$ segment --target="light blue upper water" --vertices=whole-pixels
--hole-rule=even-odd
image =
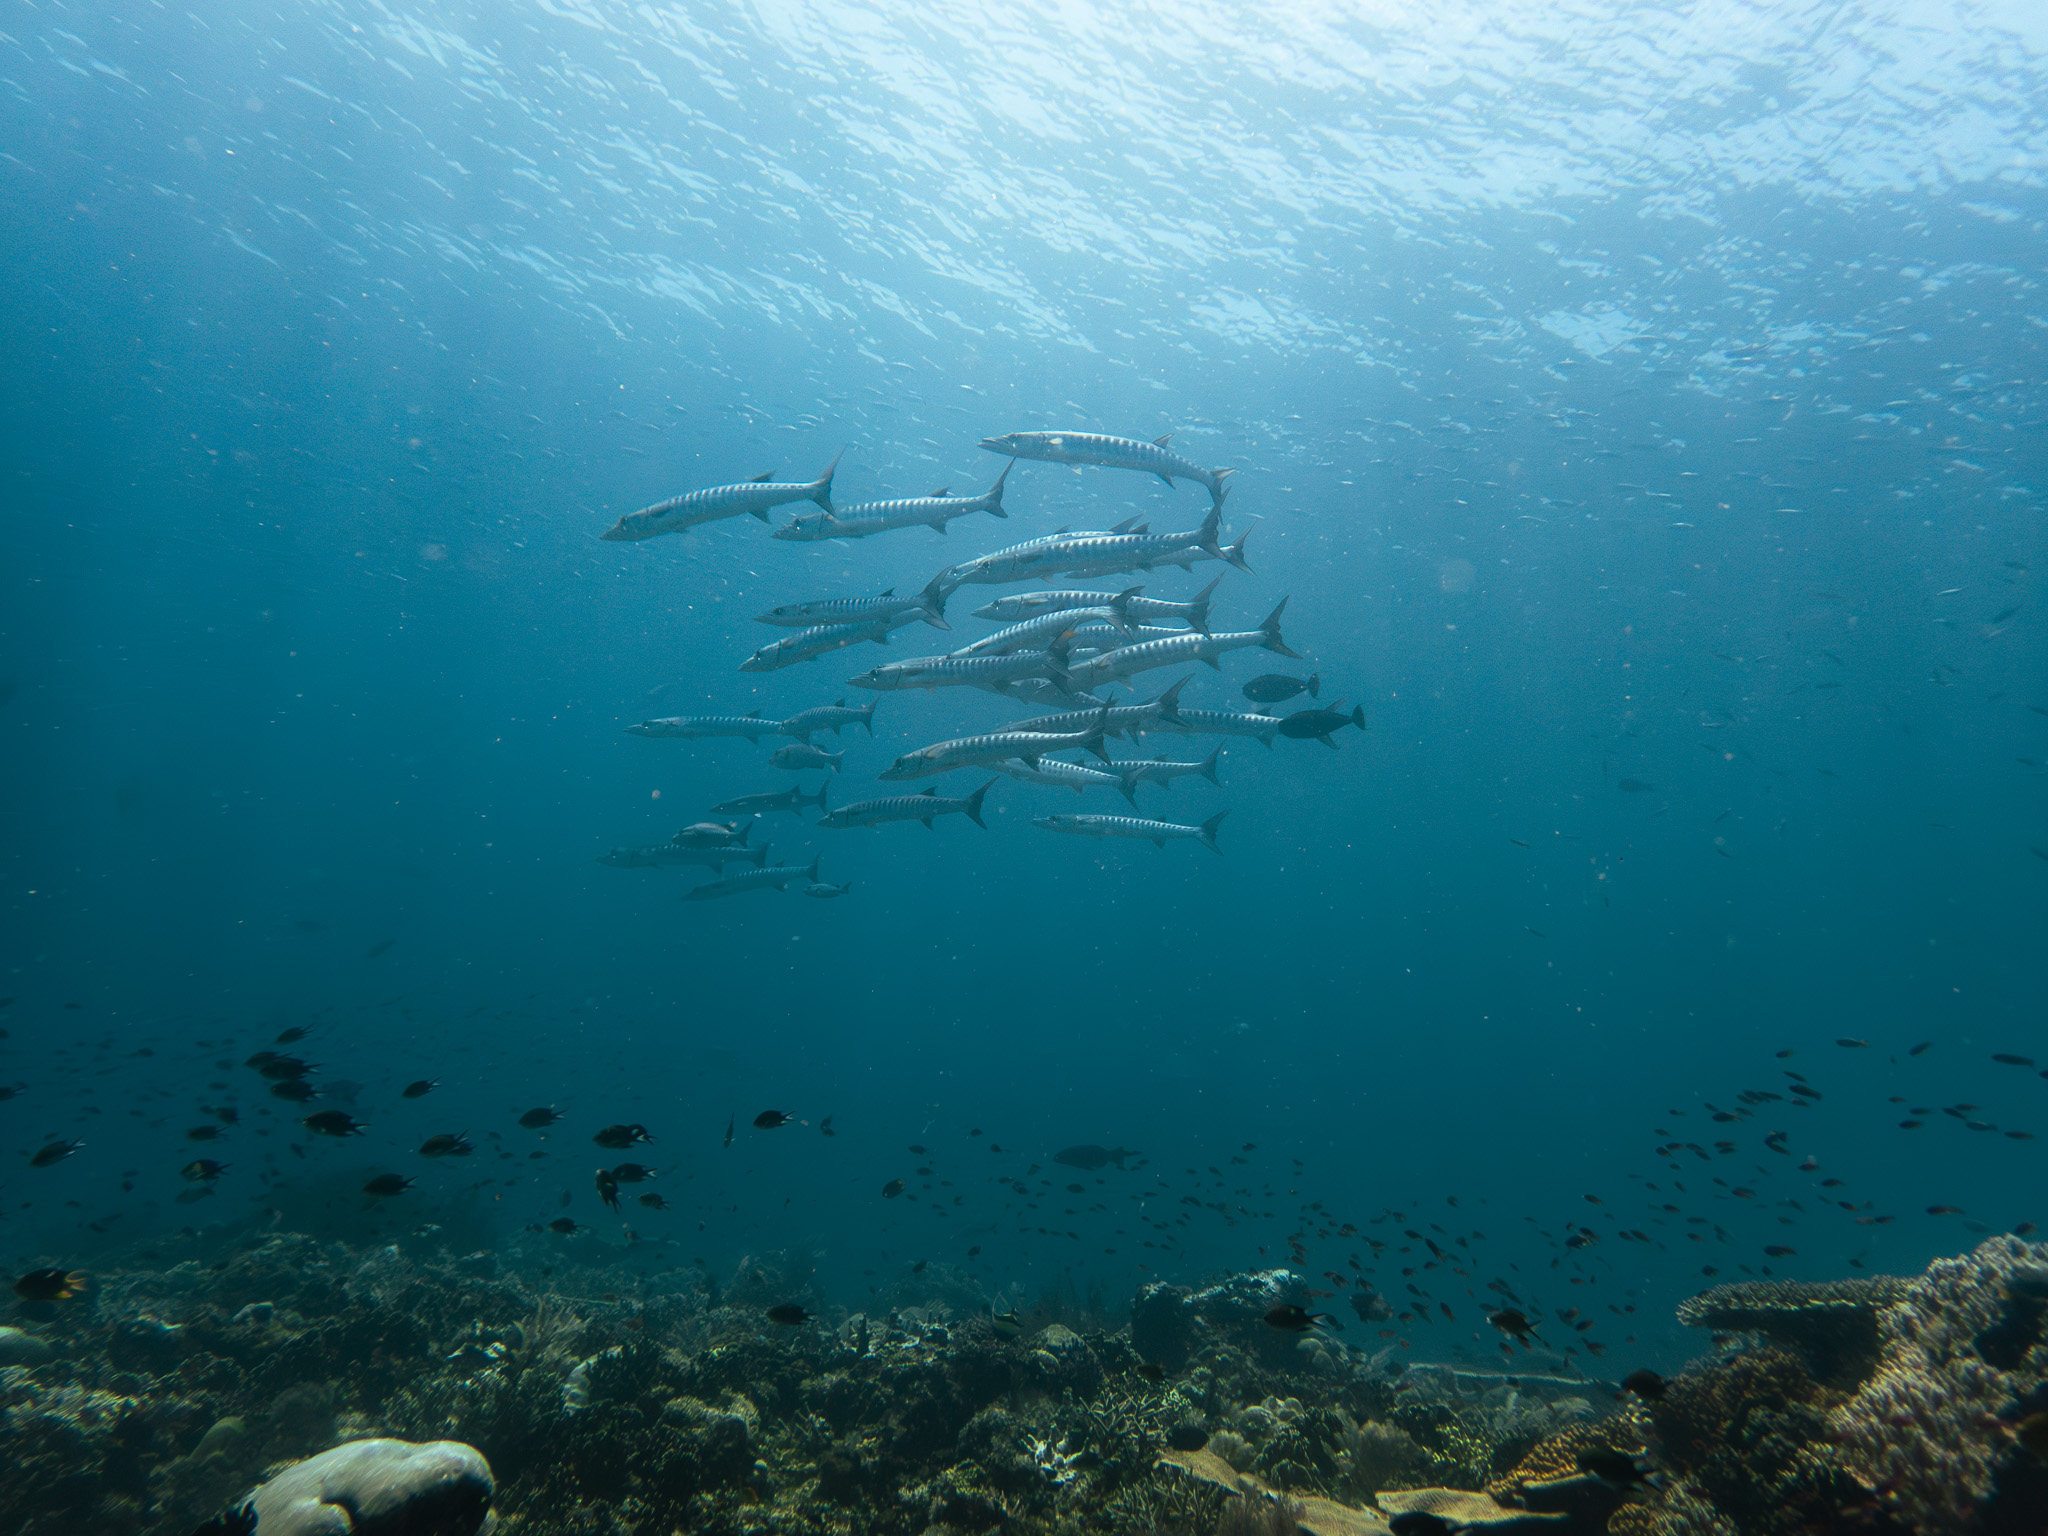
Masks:
[[[620,1242],[590,1185],[598,1125],[644,1121],[672,1210],[629,1216],[666,1263],[808,1246],[844,1298],[926,1256],[1027,1293],[1065,1277],[1105,1289],[1291,1261],[1452,1301],[1417,1346],[1477,1352],[1472,1303],[1498,1275],[1552,1308],[1594,1299],[1610,1347],[1676,1354],[1669,1302],[1719,1276],[1909,1270],[2044,1211],[2048,1044],[2041,1001],[2048,693],[2039,590],[2048,463],[2048,21],[2021,3],[1303,6],[335,4],[294,7],[14,6],[0,25],[5,791],[0,1231],[8,1264],[76,1261],[127,1235],[289,1206],[350,1227],[368,1171],[418,1176],[394,1225],[479,1203],[504,1235],[564,1211]],[[737,672],[777,603],[921,588],[941,566],[1064,526],[1193,528],[1208,497],[1121,471],[1020,462],[994,518],[846,544],[779,543],[750,518],[633,545],[597,540],[621,512],[765,471],[806,480],[846,447],[836,501],[982,490],[1002,467],[981,437],[1054,427],[1153,438],[1236,475],[1224,516],[1253,567],[1217,588],[1216,628],[1250,628],[1282,598],[1297,665],[1257,650],[1191,669],[1184,703],[1242,710],[1249,676],[1293,669],[1368,715],[1339,745],[1226,739],[1219,779],[1139,790],[1144,814],[1195,823],[1227,807],[1222,852],[1054,837],[1030,817],[1127,808],[1112,794],[998,783],[987,820],[842,833],[772,816],[756,834],[852,894],[681,902],[700,873],[601,867],[607,848],[657,844],[729,796],[784,787],[765,742],[641,740],[622,728],[646,717],[859,702],[854,673],[986,632],[967,611],[1011,588],[963,588],[949,639],[925,628],[767,676]],[[899,752],[1041,711],[977,692],[887,694],[831,792],[860,799]],[[291,1025],[367,1133],[310,1140],[241,1060]],[[1148,1167],[1079,1175],[1046,1159],[1080,1141],[1140,1149]],[[1458,1277],[1398,1255],[1406,1229],[1468,1239]],[[1185,599],[1220,566],[1075,583]],[[231,1165],[213,1198],[176,1204],[195,1152]],[[467,1127],[482,1156],[424,1163],[421,1138]],[[183,1134],[231,1101],[241,1122],[206,1146]],[[539,1103],[566,1113],[545,1141],[514,1121]],[[25,1160],[52,1136],[86,1144],[52,1169]],[[1212,738],[1161,736],[1146,748],[1198,759]],[[1377,1257],[1332,1229],[1345,1220],[1395,1245]],[[807,1123],[751,1131],[770,1105]]]

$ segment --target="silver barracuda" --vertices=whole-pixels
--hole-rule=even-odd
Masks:
[[[724,737],[742,737],[757,741],[761,736],[779,733],[781,722],[761,718],[758,710],[743,716],[682,716],[647,720],[623,728],[626,733],[647,737],[697,739]]]
[[[824,768],[836,772],[841,771],[845,752],[829,753],[805,741],[785,746],[772,753],[769,762],[771,767],[799,772],[817,768]]]
[[[1185,569],[1192,570],[1192,565],[1210,560],[1220,560],[1247,574],[1254,573],[1245,558],[1245,548],[1250,532],[1260,519],[1253,517],[1234,542],[1220,545],[1214,552],[1202,548],[1190,551],[1185,561],[1175,561]]]
[[[1050,679],[1026,679],[1006,687],[1004,696],[1019,704],[1033,704],[1070,712],[1090,711],[1108,705],[1112,700],[1085,692],[1077,692]]]
[[[1049,678],[1056,683],[1064,682],[1066,671],[1052,653],[1044,650],[1025,650],[1002,655],[919,658],[877,666],[847,681],[851,685],[878,691],[899,691],[912,688],[932,690],[943,687],[974,686],[1003,694],[1020,681],[1035,678]]]
[[[827,790],[829,781],[825,781],[814,796],[804,796],[796,784],[781,792],[744,795],[724,802],[712,808],[715,814],[763,815],[784,810],[800,819],[804,807],[814,805],[822,812],[827,809]]]
[[[765,867],[695,887],[685,894],[684,900],[709,900],[765,889],[786,889],[789,884],[799,880],[816,883],[820,858],[814,858],[808,866],[783,866]]]
[[[747,672],[766,672],[815,659],[851,645],[868,642],[887,645],[890,632],[918,620],[920,615],[914,611],[898,613],[886,618],[859,624],[827,624],[798,631],[760,648],[739,666],[739,670]]]
[[[752,818],[727,823],[709,822],[696,823],[682,829],[673,835],[672,842],[677,846],[695,848],[746,847],[753,825]]]
[[[1091,623],[1077,628],[1064,638],[1064,644],[1069,654],[1077,655],[1109,651],[1152,640],[1202,633],[1182,628],[1134,624],[1127,632],[1120,632],[1109,626]]]
[[[1145,733],[1221,735],[1253,738],[1270,748],[1279,729],[1280,720],[1273,716],[1184,708],[1178,710],[1173,718],[1147,723],[1141,727]]]
[[[1086,464],[1155,474],[1170,485],[1180,477],[1202,484],[1211,494],[1213,507],[1222,507],[1232,469],[1204,469],[1170,450],[1171,433],[1148,442],[1098,434],[1075,432],[1024,432],[983,439],[980,446],[989,451],[1026,459],[1065,464]]]
[[[980,814],[983,798],[995,781],[991,780],[967,796],[958,798],[940,797],[935,789],[928,789],[919,794],[872,799],[847,805],[822,817],[817,826],[839,829],[877,827],[888,822],[911,820],[920,821],[930,830],[937,816],[956,813],[965,815],[979,827],[987,828]]]
[[[1105,706],[1101,713],[1105,736],[1129,735],[1133,740],[1142,730],[1165,729],[1159,722],[1173,720],[1179,717],[1178,696],[1188,679],[1178,679],[1156,698],[1136,705]],[[1081,717],[1075,714],[1054,714],[1016,722],[1010,729],[1032,733],[1059,732]],[[1272,728],[1277,731],[1277,720]]]
[[[1047,550],[1030,574],[1037,575],[1050,571],[1072,578],[1086,578],[1126,571],[1147,570],[1166,563],[1189,569],[1198,554],[1220,559],[1230,558],[1221,543],[1220,514],[1213,506],[1198,529],[1156,535],[1140,523],[1126,532],[1072,537]]]
[[[1139,524],[1141,519],[1134,517],[1116,525],[1105,533],[1077,532],[1067,528],[968,560],[952,567],[945,573],[949,592],[964,584],[998,584],[1031,578],[1043,570],[1057,569],[1056,565],[1042,567],[1033,563],[1046,557],[1046,552],[1066,541],[1083,538],[1106,537],[1127,533]]]
[[[1114,599],[1098,608],[1061,610],[1018,622],[980,638],[950,653],[954,657],[989,654],[1002,654],[1018,650],[1047,648],[1051,641],[1083,626],[1089,625],[1125,636],[1123,643],[1129,643],[1130,627],[1124,618],[1119,599]]]
[[[684,846],[672,843],[644,848],[615,848],[595,861],[612,867],[629,868],[655,868],[689,866],[706,866],[719,873],[727,863],[747,863],[759,867],[765,865],[768,849],[766,845],[748,849],[733,845],[705,848]]]
[[[1108,770],[1115,773],[1125,785],[1135,789],[1136,784],[1149,782],[1168,787],[1175,778],[1193,775],[1204,777],[1213,784],[1219,784],[1216,767],[1221,748],[1219,743],[1203,761],[1194,763],[1157,759],[1141,759],[1117,761]]]
[[[1026,783],[1072,788],[1078,795],[1092,787],[1108,788],[1123,794],[1136,807],[1134,788],[1118,775],[1095,768],[1047,757],[1042,759],[1035,767],[1018,759],[1001,760],[986,765],[994,770]]]
[[[1008,517],[1002,506],[1003,488],[1011,466],[1007,466],[995,483],[978,497],[952,497],[942,487],[928,497],[895,499],[852,505],[836,513],[828,506],[825,512],[797,517],[772,535],[778,539],[802,542],[869,537],[902,528],[928,526],[944,535],[948,521],[984,511],[998,518]]]
[[[1291,658],[1299,656],[1284,643],[1278,623],[1288,600],[1284,598],[1255,631],[1212,633],[1188,632],[1117,649],[1074,664],[1068,669],[1077,688],[1091,688],[1157,667],[1192,661],[1200,661],[1220,670],[1216,658],[1234,649],[1259,646]]]
[[[900,781],[928,777],[962,767],[990,765],[1014,757],[1034,766],[1049,753],[1084,748],[1106,757],[1101,748],[1103,710],[1090,716],[1066,718],[1079,728],[1045,733],[1009,730],[964,737],[937,743],[900,756],[890,768],[877,776],[884,781]]]
[[[939,629],[950,630],[943,611],[950,592],[943,572],[915,596],[897,597],[893,588],[876,597],[822,600],[785,605],[757,616],[757,622],[788,628],[875,622],[908,613]]]
[[[1032,819],[1035,826],[1068,834],[1104,838],[1132,838],[1152,841],[1162,849],[1169,840],[1188,839],[1199,841],[1212,852],[1220,854],[1215,838],[1216,831],[1229,812],[1225,810],[1213,816],[1198,827],[1134,817],[1074,814],[1058,814]]]
[[[973,611],[973,617],[1013,623],[1056,612],[1088,609],[1107,606],[1121,597],[1127,618],[1142,623],[1176,620],[1190,628],[1206,630],[1211,597],[1221,579],[1220,575],[1192,600],[1180,603],[1142,597],[1142,586],[1120,593],[1057,590],[1004,595]]]
[[[638,541],[736,515],[751,514],[766,522],[770,509],[795,501],[810,500],[831,513],[831,485],[842,452],[816,481],[805,483],[775,483],[770,472],[751,481],[690,492],[622,516],[615,525],[600,536],[606,541]]]
[[[873,716],[878,700],[860,709],[846,707],[843,697],[832,706],[819,706],[798,712],[780,723],[778,733],[807,743],[812,734],[820,730],[829,729],[837,736],[845,725],[860,724],[873,736]]]

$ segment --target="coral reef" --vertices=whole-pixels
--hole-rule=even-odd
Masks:
[[[474,1448],[449,1441],[420,1445],[389,1439],[366,1439],[345,1444],[288,1467],[258,1488],[245,1506],[264,1536],[476,1536],[488,1518],[493,1486],[490,1468]]]
[[[1795,1352],[1815,1379],[1830,1387],[1854,1388],[1874,1370],[1879,1355],[1878,1310],[1897,1300],[1910,1283],[1897,1277],[1878,1276],[1829,1282],[1754,1281],[1718,1286],[1681,1304],[1676,1314],[1681,1323],[1729,1333],[1753,1332],[1765,1335]]]

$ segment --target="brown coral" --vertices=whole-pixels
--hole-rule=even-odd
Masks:
[[[1676,1311],[1679,1323],[1736,1333],[1762,1333],[1795,1352],[1817,1381],[1849,1391],[1862,1383],[1876,1366],[1880,1350],[1877,1317],[1879,1309],[1898,1300],[1913,1282],[1898,1277],[1877,1276],[1830,1282],[1757,1281],[1723,1285],[1682,1302]]]

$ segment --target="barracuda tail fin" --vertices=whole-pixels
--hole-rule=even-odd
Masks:
[[[992,778],[966,798],[963,807],[964,814],[978,826],[986,830],[986,824],[982,818],[981,812],[983,800],[990,787],[998,781]]]
[[[1252,574],[1252,569],[1244,559],[1244,550],[1249,533],[1259,519],[1255,518],[1248,523],[1246,528],[1234,543],[1224,546],[1217,552],[1221,558],[1236,568],[1248,574]]]
[[[1138,809],[1138,803],[1135,791],[1140,779],[1138,772],[1131,770],[1126,770],[1119,775],[1119,790],[1131,805],[1134,811]]]
[[[807,877],[810,883],[818,883],[818,872],[822,855],[813,858],[806,871]]]
[[[1190,629],[1206,634],[1210,632],[1209,619],[1212,595],[1222,579],[1219,575],[1189,602],[1190,613],[1187,621]]]
[[[1212,495],[1213,509],[1219,512],[1229,492],[1230,487],[1227,482],[1237,472],[1230,468],[1219,468],[1211,471],[1211,482],[1209,487]]]
[[[986,509],[992,516],[1007,519],[1007,513],[1001,504],[1007,476],[1018,460],[1011,458],[988,491],[984,493],[984,498],[988,503]]]
[[[752,863],[756,869],[764,867],[770,850],[769,845],[763,845],[753,850]]]
[[[829,812],[828,801],[828,792],[830,780],[821,781],[819,790],[809,803],[814,804],[821,813],[821,817]],[[803,803],[802,797],[798,796],[799,806]]]
[[[1122,591],[1107,604],[1114,616],[1113,623],[1128,637],[1130,629],[1130,617],[1128,611],[1128,605],[1132,599],[1143,593],[1144,587],[1140,585]]]
[[[843,766],[843,759],[846,753],[842,749],[839,753],[820,754],[825,757],[834,771],[841,771]]]
[[[926,623],[949,632],[951,628],[945,617],[945,606],[951,594],[945,583],[948,572],[942,571],[927,584],[917,599],[917,608]]]
[[[1261,624],[1260,628],[1265,637],[1261,644],[1267,649],[1291,658],[1299,659],[1299,655],[1286,645],[1280,631],[1279,620],[1288,600],[1285,596]]]
[[[846,450],[843,448],[819,479],[811,483],[809,490],[809,498],[821,507],[828,514],[832,514],[834,510],[831,498],[831,489],[836,470]]]
[[[1225,809],[1203,822],[1197,832],[1197,839],[1212,852],[1222,855],[1216,840],[1216,833],[1229,811]]]
[[[1206,779],[1213,784],[1220,784],[1216,771],[1217,764],[1221,748],[1218,742],[1200,766],[1199,770]]]
[[[860,719],[871,737],[873,736],[873,716],[879,700],[874,698],[865,709],[859,712]]]
[[[1361,732],[1366,731],[1366,724],[1362,703],[1353,709],[1350,720]]]
[[[1220,499],[1212,507],[1200,526],[1195,542],[1197,547],[1220,559],[1224,557],[1219,543],[1220,531],[1220,510],[1221,504]]]
[[[1185,674],[1159,695],[1155,702],[1159,707],[1161,719],[1177,723],[1181,718],[1178,709],[1178,695],[1188,680]]]

